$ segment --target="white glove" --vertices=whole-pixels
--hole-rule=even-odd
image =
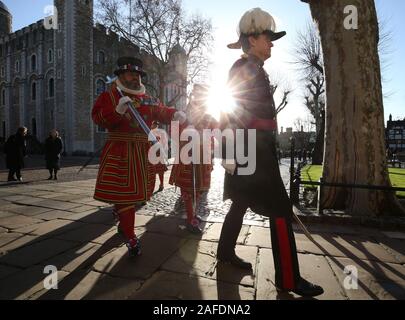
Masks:
[[[126,105],[130,102],[132,102],[132,99],[130,97],[126,96],[125,96],[120,99],[118,104],[116,108],[116,112],[120,114],[121,115],[125,114],[128,109],[128,105]]]
[[[222,160],[221,165],[226,171],[228,173],[232,175],[234,175],[236,169],[236,165],[235,160]]]
[[[185,123],[187,121],[187,117],[185,113],[182,111],[176,111],[178,112],[174,113],[173,117],[173,121],[179,121],[179,122],[181,125]]]

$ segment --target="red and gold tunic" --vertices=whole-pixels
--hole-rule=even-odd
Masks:
[[[148,152],[151,145],[147,136],[137,122],[129,113],[121,115],[114,111],[120,99],[114,83],[111,88],[99,96],[92,110],[93,121],[98,125],[108,130],[108,137],[101,156],[94,198],[100,201],[113,204],[133,204],[149,200],[153,192],[155,181],[155,168],[148,160]],[[156,99],[145,94],[143,95],[130,96],[133,100],[134,105],[150,128],[153,120],[168,124],[172,119],[176,109],[164,106]]]
[[[194,164],[195,176],[195,184],[196,192],[199,193],[208,191],[210,189],[211,177],[211,173],[213,169],[213,163],[207,164],[203,164],[203,152],[210,152],[210,149],[214,151],[214,140],[211,136],[211,148],[209,149],[201,141],[200,160],[199,164]],[[179,187],[184,191],[189,193],[193,193],[192,172],[192,164],[185,164],[178,160],[178,163],[173,165],[170,178],[169,180],[169,184]],[[212,129],[217,128],[217,122],[212,118],[208,116],[209,119],[204,126],[205,129]],[[179,154],[181,154],[181,148],[189,142],[181,142]],[[200,136],[202,137],[201,127],[199,128]],[[183,127],[179,129],[182,131],[186,128]]]

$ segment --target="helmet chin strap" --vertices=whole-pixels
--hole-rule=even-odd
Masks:
[[[124,86],[120,81],[118,78],[116,81],[117,86],[124,92],[131,95],[142,95],[146,93],[146,91],[145,87],[141,82],[140,85],[140,89],[138,90],[129,89]]]

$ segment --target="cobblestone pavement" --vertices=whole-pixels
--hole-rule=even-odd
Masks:
[[[223,169],[217,165],[213,173],[212,188],[198,208],[203,218],[204,233],[200,236],[190,235],[184,228],[184,211],[179,196],[180,192],[167,184],[169,173],[165,177],[165,191],[156,194],[148,204],[138,210],[135,229],[142,242],[143,254],[135,259],[128,259],[126,249],[121,238],[116,232],[111,213],[111,207],[92,198],[97,167],[93,164],[77,177],[78,163],[73,162],[61,171],[60,181],[43,181],[42,176],[47,173],[44,169],[28,170],[24,173],[26,184],[4,184],[0,186],[0,299],[215,299],[245,299],[249,300],[298,299],[296,295],[276,292],[273,281],[274,272],[268,221],[250,212],[246,215],[236,249],[238,255],[252,262],[254,267],[252,272],[247,273],[228,265],[216,264],[215,254],[224,215],[230,206],[228,202],[222,203],[222,189]],[[308,240],[298,227],[294,226],[301,271],[304,277],[323,286],[326,292],[318,299],[405,299],[405,234],[355,226],[309,224],[309,229],[316,241],[317,245]],[[55,266],[58,271],[58,290],[48,290],[44,287],[45,266]],[[285,162],[280,166],[283,177],[288,181],[288,167]],[[45,283],[52,284],[47,278]]]

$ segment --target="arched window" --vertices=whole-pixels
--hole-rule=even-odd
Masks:
[[[50,49],[48,51],[48,63],[52,63],[53,61],[53,51],[54,50]]]
[[[106,90],[106,86],[104,81],[100,79],[99,78],[96,82],[96,94],[97,96],[104,92]]]
[[[37,88],[36,83],[37,82],[33,82],[31,86],[31,99],[32,101],[36,101]]]
[[[54,79],[52,78],[50,78],[48,84],[48,90],[49,96],[50,98],[54,97]]]
[[[35,54],[34,53],[31,57],[31,71],[35,71],[37,67],[37,59]]]
[[[105,64],[105,55],[103,51],[98,51],[98,60],[97,58],[98,64]]]

